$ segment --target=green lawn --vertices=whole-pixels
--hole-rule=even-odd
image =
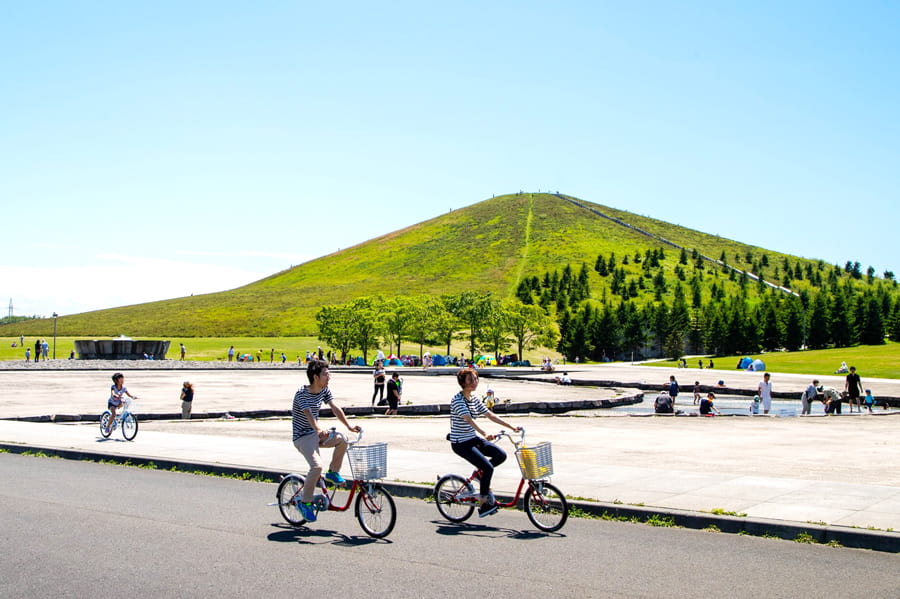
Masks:
[[[300,355],[304,357],[307,351],[314,352],[321,343],[316,337],[186,337],[182,338],[170,338],[170,348],[166,359],[180,359],[179,344],[183,342],[187,350],[186,359],[204,361],[226,360],[229,346],[234,345],[236,354],[249,353],[255,357],[258,350],[262,350],[264,362],[268,362],[273,348],[275,352],[275,360],[280,362],[280,353],[284,352],[288,361],[295,362]],[[11,348],[12,343],[18,344],[19,337],[0,337],[0,360],[24,360],[25,348],[31,346],[33,359],[35,337],[25,337],[25,347]],[[66,359],[74,348],[75,337],[56,337],[56,359]],[[543,356],[559,357],[558,352],[545,350],[541,351],[526,352],[526,358],[539,365]],[[401,347],[401,355],[419,355],[419,345],[403,343]],[[429,351],[433,354],[444,354],[447,346],[425,346],[422,351]],[[467,350],[463,343],[455,343],[451,345],[452,355],[458,355]],[[53,351],[53,337],[46,337],[51,346],[50,353],[52,359]],[[370,363],[377,351],[371,349],[368,355]],[[392,352],[386,345],[381,348],[386,355]],[[109,337],[92,337],[92,339],[109,339]],[[323,345],[323,350],[328,351],[327,347]],[[147,337],[150,339],[166,337]]]
[[[823,375],[833,374],[843,361],[849,366],[855,366],[861,377],[889,378],[900,379],[900,343],[890,342],[879,346],[860,346],[845,348],[791,352],[778,352],[750,355],[752,359],[760,358],[765,362],[767,370],[775,372],[813,374]],[[733,370],[742,356],[714,357],[716,370]],[[652,362],[652,365],[673,367],[678,365],[675,361]],[[688,367],[696,369],[698,365],[697,359],[687,359]]]

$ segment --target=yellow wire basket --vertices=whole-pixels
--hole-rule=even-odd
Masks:
[[[535,446],[521,447],[516,450],[516,457],[523,477],[527,479],[538,479],[547,477],[553,475],[553,466],[551,446],[551,442],[543,442]]]

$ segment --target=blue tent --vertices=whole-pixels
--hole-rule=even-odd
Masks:
[[[445,366],[447,363],[446,359],[443,356],[436,354],[432,356],[432,364],[435,366]]]
[[[765,371],[766,369],[765,363],[761,359],[757,359],[752,361],[751,365],[748,368],[748,370],[757,371],[755,372]]]
[[[365,366],[366,364],[364,359],[360,356],[353,361],[354,364],[358,366]]]
[[[752,364],[752,360],[748,357],[745,357],[740,360],[738,367],[740,369],[746,369]]]

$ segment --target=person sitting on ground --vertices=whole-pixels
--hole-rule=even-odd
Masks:
[[[701,415],[712,416],[711,412],[714,412],[719,415],[721,414],[720,412],[714,405],[715,396],[713,392],[708,392],[707,396],[700,401],[700,406],[699,411]]]
[[[561,377],[555,377],[556,383],[560,385],[572,385],[572,381],[567,372],[564,372]]]
[[[669,393],[669,387],[667,383],[654,401],[654,410],[656,414],[674,414],[674,403],[673,399]]]
[[[849,371],[848,367],[845,361],[842,361],[840,366],[835,372],[835,374],[847,374]]]

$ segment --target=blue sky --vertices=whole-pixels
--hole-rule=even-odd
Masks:
[[[843,265],[848,260],[900,273],[900,243],[894,230],[900,184],[900,40],[900,5],[893,2],[697,2],[424,3],[60,2],[7,4],[0,25],[0,185],[6,250],[0,260],[0,299],[12,298],[16,314],[63,314],[233,288],[302,262],[503,193],[553,190],[767,248]]]

